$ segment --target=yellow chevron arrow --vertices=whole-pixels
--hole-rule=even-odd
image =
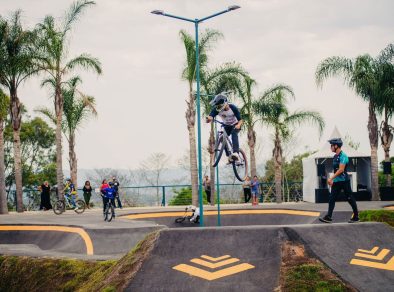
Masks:
[[[244,263],[217,271],[213,272],[209,272],[189,265],[183,264],[178,265],[172,268],[174,269],[188,274],[194,276],[210,281],[220,278],[228,276],[245,271],[251,269],[255,268],[254,266],[246,263]]]
[[[214,258],[206,255],[202,255],[201,258],[204,258],[213,262],[216,262],[221,260],[226,259],[230,257],[230,255],[225,255],[220,257]]]
[[[387,270],[394,271],[394,255],[386,264],[368,261],[364,260],[354,259],[351,260],[350,264],[363,266],[370,267],[374,268]]]
[[[375,247],[370,250],[358,249],[358,251],[364,253],[373,254],[379,249],[377,246]]]
[[[387,249],[382,249],[382,251],[377,255],[376,256],[367,254],[359,253],[355,253],[355,256],[360,257],[376,260],[383,260],[386,255],[391,251]]]
[[[191,260],[191,262],[207,267],[213,269],[226,265],[237,262],[240,260],[236,258],[232,258],[216,263],[212,263],[196,258],[195,258]]]

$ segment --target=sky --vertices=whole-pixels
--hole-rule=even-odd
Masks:
[[[98,117],[86,122],[78,133],[76,148],[79,168],[138,168],[139,163],[157,151],[171,156],[173,165],[188,150],[188,135],[185,119],[186,99],[188,95],[187,83],[180,78],[185,61],[185,52],[178,33],[182,28],[194,35],[194,25],[190,23],[151,14],[153,9],[160,9],[171,14],[192,18],[201,18],[222,10],[231,5],[238,5],[242,8],[201,23],[200,29],[215,29],[223,33],[224,37],[210,51],[210,68],[214,68],[226,62],[236,62],[241,64],[258,83],[253,93],[256,98],[266,89],[275,84],[283,83],[293,87],[296,99],[289,104],[291,110],[302,109],[319,111],[325,119],[326,127],[320,138],[317,128],[305,126],[296,129],[294,142],[287,146],[287,153],[291,155],[320,148],[336,126],[343,135],[348,134],[355,141],[360,143],[360,151],[370,153],[367,127],[368,105],[358,97],[338,78],[327,79],[322,89],[316,86],[314,74],[318,64],[325,58],[332,56],[345,56],[351,58],[367,53],[375,56],[390,43],[394,43],[394,2],[390,0],[337,0],[327,1],[305,0],[259,0],[235,1],[214,0],[97,0],[96,5],[88,9],[74,27],[69,42],[69,57],[88,52],[102,62],[103,74],[99,76],[89,72],[79,73],[83,79],[81,91],[96,98]],[[31,28],[49,14],[60,20],[73,1],[66,0],[0,0],[0,15],[5,16],[18,9],[23,10],[23,23]],[[44,75],[26,81],[19,90],[19,97],[34,117],[34,109],[41,106],[53,106],[48,91],[39,87]],[[258,124],[258,162],[271,158],[273,145],[270,130]],[[210,126],[202,123],[202,143],[206,144]],[[67,162],[67,145],[64,141],[64,161]],[[241,145],[246,146],[246,137],[241,135]],[[379,159],[383,159],[383,153],[380,149]]]

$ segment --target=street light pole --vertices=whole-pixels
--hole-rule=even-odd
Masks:
[[[196,54],[196,75],[197,95],[197,99],[196,103],[197,109],[197,127],[198,149],[198,175],[199,185],[198,190],[199,198],[200,220],[200,226],[204,226],[203,206],[202,185],[202,162],[201,139],[201,120],[200,97],[200,71],[199,56],[198,33],[198,25],[199,23],[209,19],[220,15],[240,8],[240,6],[232,5],[227,8],[227,9],[211,15],[200,19],[191,19],[179,16],[168,14],[161,10],[154,10],[150,12],[153,14],[160,15],[169,17],[189,22],[193,22],[195,25],[195,32]]]

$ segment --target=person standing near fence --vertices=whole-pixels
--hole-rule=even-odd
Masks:
[[[211,204],[211,182],[208,176],[206,175],[204,178],[203,184],[204,188],[207,198],[208,203]]]
[[[112,177],[112,183],[113,181],[114,188],[116,192],[116,199],[118,206],[116,207],[122,209],[122,206],[120,198],[119,189],[120,184],[118,180],[117,180],[115,176]]]
[[[254,176],[253,180],[251,184],[252,201],[252,205],[258,205],[259,187],[260,184],[259,183],[257,176]]]
[[[48,181],[46,181],[40,186],[41,194],[41,199],[40,210],[44,210],[45,211],[53,208],[52,207],[50,200],[50,189],[51,189],[49,184]]]
[[[251,198],[251,182],[249,176],[246,176],[245,180],[242,185],[243,189],[244,197],[245,204],[249,202]]]
[[[86,181],[84,186],[83,189],[83,194],[84,198],[87,208],[91,209],[90,208],[90,201],[92,193],[93,190],[91,186],[90,181]]]

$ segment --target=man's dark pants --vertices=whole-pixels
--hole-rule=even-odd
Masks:
[[[348,181],[344,181],[334,182],[332,186],[331,192],[329,198],[329,207],[327,215],[332,218],[333,211],[335,207],[335,203],[342,190],[343,190],[346,198],[349,203],[353,209],[354,217],[358,217],[358,211],[356,202],[352,192],[350,184],[350,180],[346,180]]]

